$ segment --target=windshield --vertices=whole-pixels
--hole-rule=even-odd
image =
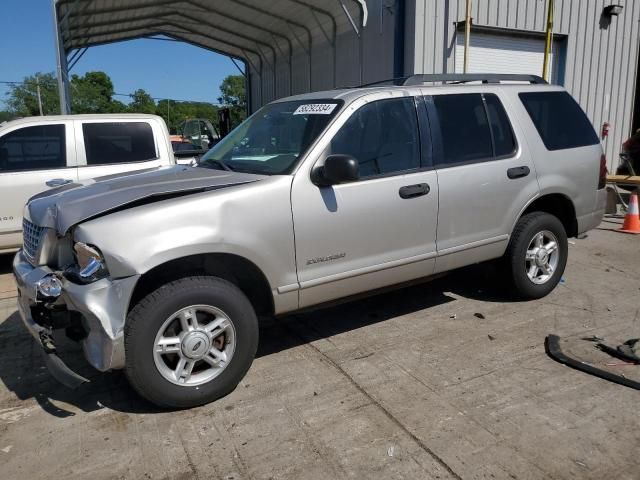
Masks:
[[[317,100],[315,101],[292,101],[269,104],[258,111],[235,129],[200,159],[200,166],[250,173],[273,175],[289,173],[310,145],[316,140],[339,110],[342,103],[336,100]]]

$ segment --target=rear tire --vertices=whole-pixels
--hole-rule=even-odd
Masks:
[[[161,407],[186,408],[209,403],[231,392],[245,375],[254,359],[258,344],[258,322],[252,306],[246,296],[232,283],[216,277],[188,277],[168,283],[145,297],[129,313],[125,328],[126,375],[133,388],[143,397]]]
[[[550,214],[542,212],[532,212],[520,218],[515,227],[505,257],[506,269],[514,295],[524,299],[536,299],[544,297],[552,291],[559,282],[564,272],[568,255],[568,246],[567,235],[563,225],[558,218]]]

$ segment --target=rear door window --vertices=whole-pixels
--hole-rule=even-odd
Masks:
[[[517,147],[515,137],[508,117],[505,110],[497,96],[493,94],[484,94],[484,97],[494,142],[495,157],[500,158],[510,156],[515,153]]]
[[[112,123],[84,123],[82,127],[86,152],[87,165],[98,165],[124,163],[139,162],[157,159],[153,130],[148,122],[114,122]]]
[[[55,124],[53,125],[42,125],[20,128],[9,133],[0,138],[0,173],[20,171],[54,169],[66,167],[65,124]]]
[[[493,148],[490,128],[481,94],[453,94],[451,95],[433,95],[433,102],[436,109],[442,141],[442,156],[436,160],[440,167],[457,165],[493,159]]]
[[[420,168],[420,144],[415,100],[412,96],[371,102],[357,110],[346,122],[331,141],[331,153],[352,155],[358,161],[361,178],[385,175],[413,170]]]
[[[599,144],[598,137],[591,123],[579,105],[567,92],[558,91],[556,92],[521,92],[519,96],[540,135],[546,148],[552,151]]]

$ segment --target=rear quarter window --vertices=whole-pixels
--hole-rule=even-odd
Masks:
[[[494,142],[494,154],[496,158],[501,158],[508,157],[514,154],[517,148],[515,137],[509,119],[505,110],[497,96],[493,94],[485,94],[484,96],[486,107]]]
[[[591,123],[579,105],[567,92],[559,91],[555,92],[523,92],[518,95],[532,120],[546,148],[551,151],[574,148],[599,144],[599,139]]]

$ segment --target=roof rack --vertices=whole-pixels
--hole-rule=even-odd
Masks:
[[[365,87],[389,84],[403,86],[420,85],[426,83],[436,82],[460,84],[464,83],[481,81],[484,84],[498,84],[505,81],[516,81],[527,82],[533,84],[548,84],[542,77],[536,75],[514,74],[473,74],[417,74],[405,77],[394,78],[362,85],[360,87]]]

